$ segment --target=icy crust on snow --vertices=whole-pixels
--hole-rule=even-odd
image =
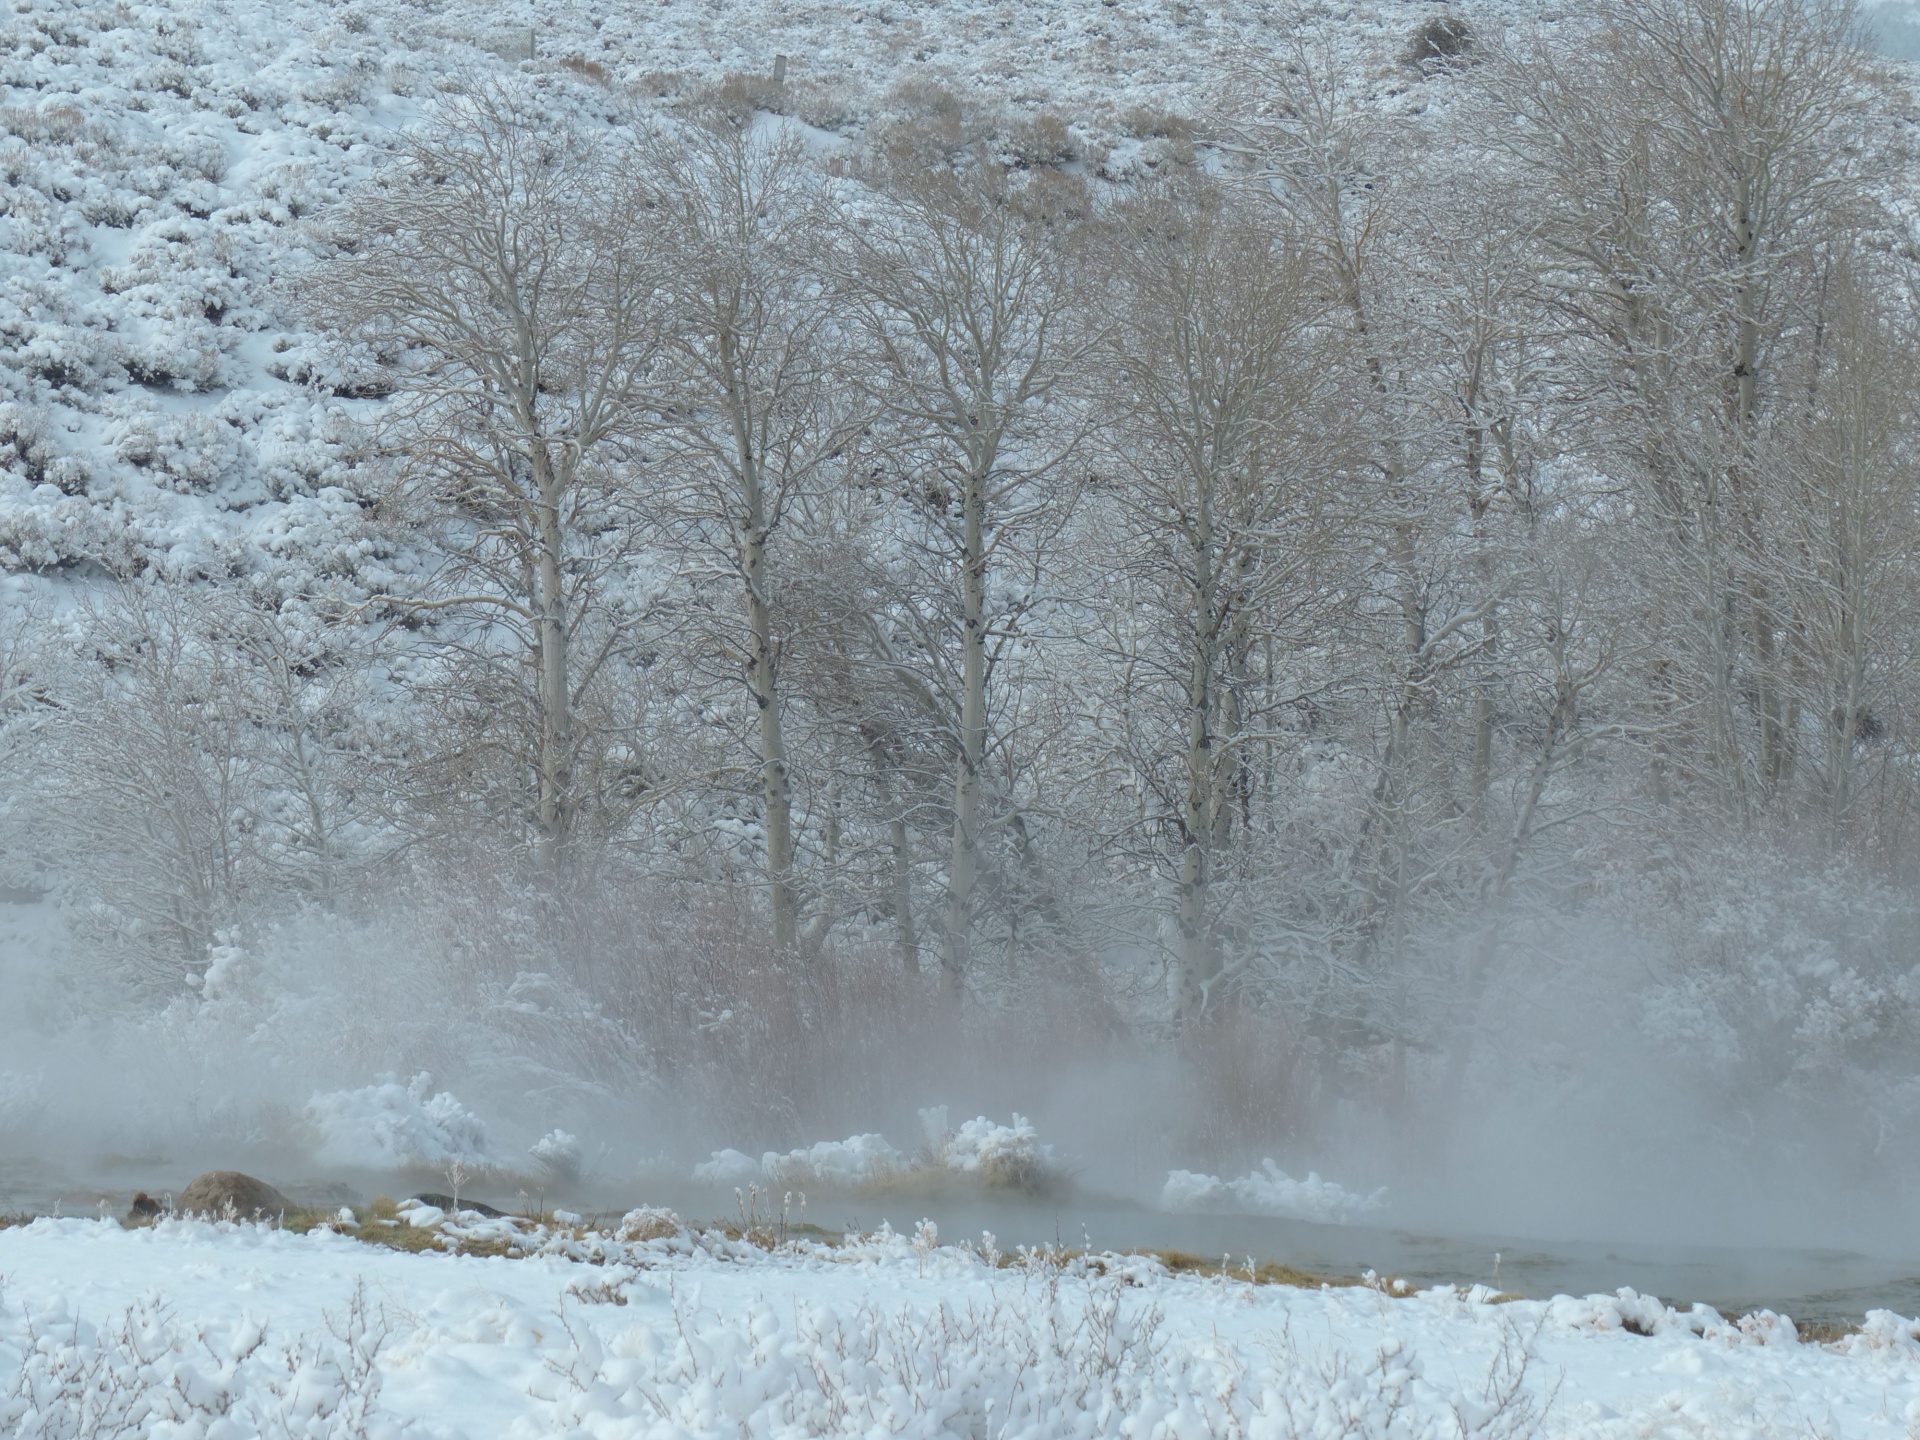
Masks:
[[[1230,1182],[1215,1176],[1184,1170],[1171,1170],[1161,1194],[1161,1207],[1166,1210],[1231,1211],[1262,1214],[1327,1223],[1343,1223],[1379,1212],[1386,1206],[1387,1190],[1383,1187],[1367,1195],[1353,1192],[1310,1171],[1304,1180],[1293,1179],[1270,1158],[1264,1160],[1260,1169]]]
[[[765,1151],[758,1161],[737,1149],[721,1149],[693,1168],[693,1177],[698,1183],[728,1187],[764,1182],[775,1187],[849,1190],[902,1175],[944,1172],[969,1176],[989,1185],[1029,1187],[1060,1174],[1060,1164],[1051,1146],[1040,1143],[1035,1127],[1024,1117],[1015,1113],[1009,1126],[979,1116],[949,1130],[946,1106],[923,1109],[918,1113],[926,1137],[926,1148],[912,1155],[895,1148],[882,1134],[868,1133],[782,1152]]]
[[[768,1251],[716,1233],[658,1232],[660,1211],[626,1216],[651,1239],[519,1221],[440,1218],[443,1239],[517,1236],[528,1259],[402,1254],[320,1230],[304,1236],[263,1226],[177,1219],[129,1232],[110,1222],[44,1219],[0,1234],[0,1433],[56,1440],[241,1440],[250,1436],[672,1440],[814,1436],[1124,1437],[1128,1440],[1332,1436],[1363,1440],[1565,1437],[1907,1436],[1920,1420],[1920,1322],[1874,1311],[1859,1334],[1827,1346],[1800,1342],[1790,1320],[1765,1313],[1730,1322],[1704,1306],[1681,1312],[1637,1293],[1497,1303],[1486,1287],[1430,1289],[1400,1300],[1371,1288],[1312,1290],[1170,1274],[1151,1257],[998,1251],[992,1241],[941,1246],[928,1225],[911,1237],[886,1229],[834,1246],[804,1240]]]
[[[370,1086],[315,1095],[307,1105],[304,1118],[319,1137],[313,1158],[318,1164],[376,1170],[440,1169],[456,1162],[475,1173],[497,1168],[484,1123],[448,1092],[433,1093],[430,1073],[419,1072],[404,1086],[390,1076]]]

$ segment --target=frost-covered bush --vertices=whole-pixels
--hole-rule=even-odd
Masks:
[[[543,1136],[529,1148],[529,1154],[549,1178],[562,1183],[575,1182],[580,1178],[583,1158],[578,1137],[563,1130],[554,1129]]]
[[[1367,1195],[1353,1192],[1310,1171],[1304,1180],[1293,1179],[1269,1157],[1252,1173],[1226,1182],[1215,1176],[1183,1170],[1170,1171],[1159,1202],[1166,1210],[1228,1210],[1342,1224],[1384,1209],[1387,1193],[1384,1186]]]
[[[697,1164],[692,1171],[696,1182],[724,1187],[740,1185],[758,1181],[763,1175],[761,1164],[752,1157],[736,1149],[726,1148],[712,1153],[708,1161]]]
[[[1647,978],[1635,993],[1637,1028],[1666,1071],[1718,1102],[1722,1114],[1750,1114],[1756,1104],[1774,1104],[1814,1122],[1819,1143],[1879,1157],[1906,1150],[1920,1134],[1920,903],[1905,889],[1876,880],[1849,862],[1813,867],[1786,857],[1714,856],[1716,882],[1707,893],[1681,906],[1650,896],[1633,896],[1643,932],[1661,941],[1637,959]]]
[[[719,1313],[676,1302],[672,1324],[635,1325],[606,1342],[582,1326],[573,1330],[573,1349],[536,1382],[536,1397],[550,1402],[553,1428],[607,1436],[897,1436],[909,1440],[984,1435],[1050,1440],[1054,1437],[1345,1436],[1357,1440],[1504,1440],[1533,1432],[1537,1403],[1522,1385],[1524,1347],[1517,1348],[1482,1385],[1464,1383],[1452,1359],[1430,1380],[1419,1357],[1397,1338],[1383,1336],[1374,1354],[1326,1359],[1303,1352],[1288,1335],[1275,1336],[1256,1357],[1229,1344],[1180,1342],[1167,1338],[1159,1309],[1121,1278],[1068,1269],[1036,1256],[989,1296],[962,1303],[756,1304],[741,1313]]]
[[[672,1237],[680,1232],[684,1226],[679,1216],[670,1209],[649,1206],[636,1208],[627,1212],[622,1218],[617,1229],[616,1238],[621,1241],[631,1243]]]
[[[1011,1125],[1001,1125],[982,1116],[963,1122],[956,1130],[948,1130],[947,1109],[943,1105],[918,1112],[934,1165],[972,1177],[990,1188],[1036,1191],[1060,1178],[1060,1168],[1051,1146],[1040,1143],[1035,1127],[1024,1117],[1015,1112]]]
[[[849,1188],[888,1176],[904,1168],[904,1158],[879,1134],[861,1134],[842,1141],[821,1142],[783,1154],[768,1152],[762,1159],[762,1170],[768,1181],[777,1187]]]
[[[897,1178],[932,1175],[964,1176],[989,1188],[1040,1190],[1062,1174],[1051,1147],[1040,1143],[1033,1125],[1016,1113],[1012,1125],[1000,1125],[981,1116],[965,1122],[956,1130],[948,1130],[945,1106],[919,1111],[927,1145],[918,1155],[907,1155],[878,1133],[858,1134],[842,1141],[821,1142],[788,1152],[765,1152],[758,1161],[733,1148],[716,1151],[692,1172],[698,1182],[725,1187],[761,1182],[776,1188],[849,1189]]]
[[[303,1117],[317,1135],[316,1162],[379,1170],[438,1169],[455,1162],[475,1171],[497,1168],[485,1125],[448,1092],[433,1092],[430,1073],[421,1071],[403,1086],[391,1077],[359,1089],[316,1094],[308,1103]]]
[[[0,1433],[43,1440],[157,1440],[206,1436],[300,1436],[307,1440],[346,1440],[399,1430],[376,1419],[381,1385],[378,1357],[390,1333],[387,1321],[357,1290],[347,1311],[328,1331],[274,1344],[264,1323],[247,1314],[217,1325],[191,1322],[160,1297],[141,1299],[113,1318],[95,1323],[59,1304],[31,1313],[9,1313],[0,1292]]]
[[[821,1142],[785,1153],[767,1151],[758,1162],[738,1150],[726,1149],[714,1152],[709,1160],[694,1167],[694,1178],[699,1182],[726,1187],[761,1181],[771,1186],[820,1189],[853,1188],[907,1169],[907,1159],[879,1134],[862,1134],[840,1141]]]

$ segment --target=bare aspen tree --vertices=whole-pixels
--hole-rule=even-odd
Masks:
[[[1396,352],[1409,331],[1394,285],[1407,279],[1384,258],[1395,224],[1395,178],[1384,157],[1404,158],[1415,138],[1407,128],[1390,135],[1365,111],[1332,54],[1303,42],[1287,62],[1256,77],[1256,101],[1233,130],[1258,195],[1275,206],[1283,224],[1314,259],[1317,278],[1347,337],[1353,366],[1350,401],[1366,415],[1369,461],[1380,491],[1374,511],[1382,542],[1377,580],[1397,643],[1384,679],[1385,736],[1352,851],[1359,891],[1358,912],[1352,921],[1354,964],[1370,969],[1384,934],[1403,935],[1416,832],[1431,828],[1433,805],[1416,794],[1410,775],[1419,724],[1429,713],[1437,684],[1479,648],[1476,635],[1498,602],[1492,594],[1456,594],[1430,584],[1436,559],[1423,551],[1423,537],[1445,522],[1425,477],[1417,401]]]
[[[994,592],[995,564],[1006,544],[1052,508],[1039,483],[1062,465],[1082,429],[1055,394],[1085,348],[1071,329],[1078,288],[1086,279],[1071,253],[1079,196],[1059,177],[1020,176],[991,161],[970,159],[957,170],[918,171],[905,162],[896,166],[872,216],[850,217],[851,276],[889,385],[885,399],[911,448],[957,602],[957,713],[953,716],[954,776],[942,963],[943,988],[957,1001],[970,971],[983,845],[1005,818],[983,807],[992,740],[991,683],[996,646],[1010,634]]]
[[[1485,858],[1467,884],[1465,912],[1474,927],[1444,1043],[1446,1061],[1441,1080],[1441,1126],[1457,1121],[1489,986],[1497,971],[1517,879],[1542,830],[1569,823],[1565,802],[1556,805],[1550,791],[1576,761],[1630,724],[1608,714],[1598,696],[1620,662],[1621,627],[1608,609],[1614,568],[1607,548],[1582,535],[1584,508],[1576,498],[1530,532],[1530,552],[1514,581],[1511,598],[1513,642],[1508,648],[1508,665],[1518,673],[1513,702],[1524,707],[1527,743],[1517,748],[1512,770],[1490,810]]]
[[[1523,162],[1541,188],[1543,238],[1566,280],[1561,299],[1594,340],[1597,452],[1631,476],[1686,580],[1677,652],[1654,673],[1698,741],[1699,763],[1725,811],[1738,816],[1776,792],[1791,770],[1793,739],[1785,710],[1783,642],[1790,626],[1772,577],[1777,501],[1764,448],[1782,391],[1776,372],[1810,337],[1801,321],[1817,280],[1818,252],[1864,219],[1868,157],[1847,138],[1861,112],[1862,58],[1850,8],[1822,0],[1623,0],[1580,46],[1537,44],[1499,72],[1494,81],[1500,111],[1523,122],[1498,124],[1497,139]]]
[[[1824,288],[1819,316],[1820,342],[1807,375],[1805,414],[1789,421],[1800,433],[1779,438],[1783,552],[1778,578],[1797,622],[1792,631],[1790,713],[1805,713],[1820,736],[1807,761],[1814,788],[1838,835],[1849,832],[1860,795],[1862,763],[1873,742],[1882,739],[1913,678],[1915,609],[1916,496],[1920,475],[1920,335],[1908,305],[1906,276],[1885,274],[1867,255],[1840,253]]]
[[[793,788],[781,663],[787,637],[774,546],[808,492],[819,490],[859,422],[858,392],[842,378],[850,356],[837,331],[817,252],[826,216],[800,140],[789,133],[757,130],[749,113],[721,109],[669,135],[656,134],[640,153],[641,182],[657,196],[657,223],[672,259],[673,349],[679,361],[662,427],[680,449],[679,513],[689,534],[720,539],[725,568],[742,595],[746,633],[745,679],[756,715],[768,882],[775,949],[790,952],[799,938],[803,899],[797,868]]]
[[[539,732],[530,738],[533,850],[549,875],[565,869],[579,811],[577,700],[620,643],[603,591],[635,543],[615,501],[631,480],[622,446],[642,426],[660,343],[659,271],[611,140],[545,114],[532,94],[491,88],[454,99],[409,141],[402,164],[340,222],[354,244],[308,288],[316,311],[330,324],[387,356],[397,399],[388,412],[388,447],[398,458],[408,498],[424,506],[441,528],[446,562],[427,595],[375,597],[413,614],[461,611],[511,635],[532,678]]]
[[[48,802],[33,843],[62,864],[83,858],[90,895],[82,928],[141,985],[163,988],[203,967],[218,936],[290,896],[330,906],[395,844],[379,826],[377,756],[357,731],[351,703],[358,696],[356,634],[323,634],[262,607],[239,587],[137,582],[91,600],[77,615],[78,650],[41,678],[42,744],[36,782]]]
[[[1119,567],[1148,574],[1168,629],[1144,669],[1178,690],[1184,722],[1176,794],[1166,796],[1178,838],[1173,999],[1176,1020],[1192,1020],[1206,1008],[1217,984],[1233,976],[1221,947],[1214,887],[1229,850],[1249,844],[1254,758],[1248,752],[1274,721],[1272,686],[1256,687],[1262,646],[1293,643],[1301,614],[1326,594],[1312,578],[1329,565],[1336,544],[1327,508],[1343,446],[1331,400],[1337,364],[1316,277],[1290,241],[1230,196],[1203,190],[1141,207],[1115,239],[1118,277],[1108,359],[1116,383],[1115,462],[1123,472]]]
[[[207,601],[155,585],[128,585],[93,603],[83,615],[84,648],[73,667],[50,692],[55,712],[43,774],[56,816],[44,841],[53,853],[83,854],[101,877],[105,903],[90,907],[95,939],[123,959],[140,985],[171,986],[203,963],[217,933],[238,921],[249,893],[263,881],[257,830],[247,822],[251,788],[245,662],[203,625]]]
[[[1556,328],[1549,317],[1549,298],[1539,283],[1535,222],[1505,186],[1464,196],[1435,177],[1417,188],[1409,206],[1412,241],[1406,248],[1414,358],[1426,429],[1435,437],[1433,466],[1444,496],[1454,497],[1471,530],[1466,582],[1481,598],[1504,594],[1514,562],[1524,556],[1536,501],[1535,480],[1551,422],[1545,386]],[[1485,820],[1495,768],[1496,712],[1503,612],[1498,602],[1480,620],[1479,642],[1467,662],[1473,692],[1471,756],[1465,805],[1477,824]]]
[[[952,781],[951,712],[945,687],[921,665],[922,645],[904,633],[916,612],[897,566],[891,497],[858,485],[846,485],[810,505],[804,552],[794,557],[795,606],[807,616],[807,635],[790,672],[813,714],[843,741],[824,745],[840,754],[843,791],[851,797],[865,793],[866,863],[874,872],[864,902],[870,914],[890,918],[897,958],[908,974],[920,972],[922,903],[917,892],[918,857],[943,839],[933,833],[944,816]]]

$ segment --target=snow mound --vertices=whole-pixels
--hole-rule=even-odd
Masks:
[[[409,1227],[423,1229],[437,1228],[448,1219],[448,1213],[445,1209],[414,1199],[410,1199],[397,1206],[397,1218]]]
[[[483,1122],[448,1092],[431,1093],[431,1075],[423,1070],[404,1086],[389,1078],[359,1089],[317,1094],[307,1104],[305,1116],[321,1137],[313,1159],[320,1164],[379,1170],[438,1169],[457,1163],[477,1172],[496,1168]]]
[[[1161,1208],[1168,1210],[1233,1210],[1327,1223],[1340,1223],[1384,1209],[1387,1191],[1383,1187],[1365,1196],[1310,1172],[1304,1180],[1293,1179],[1268,1157],[1259,1170],[1227,1182],[1218,1177],[1185,1170],[1171,1170],[1161,1194]]]

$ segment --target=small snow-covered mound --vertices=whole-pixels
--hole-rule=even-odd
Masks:
[[[1387,1192],[1383,1187],[1365,1196],[1310,1172],[1304,1180],[1293,1179],[1268,1157],[1259,1170],[1231,1181],[1187,1170],[1171,1170],[1163,1189],[1160,1206],[1167,1210],[1234,1210],[1328,1223],[1342,1223],[1383,1209]]]
[[[404,1086],[390,1077],[364,1088],[315,1094],[306,1107],[305,1118],[321,1138],[313,1159],[322,1164],[379,1170],[438,1169],[457,1162],[475,1172],[497,1168],[483,1122],[448,1092],[431,1093],[431,1076],[423,1070]]]

